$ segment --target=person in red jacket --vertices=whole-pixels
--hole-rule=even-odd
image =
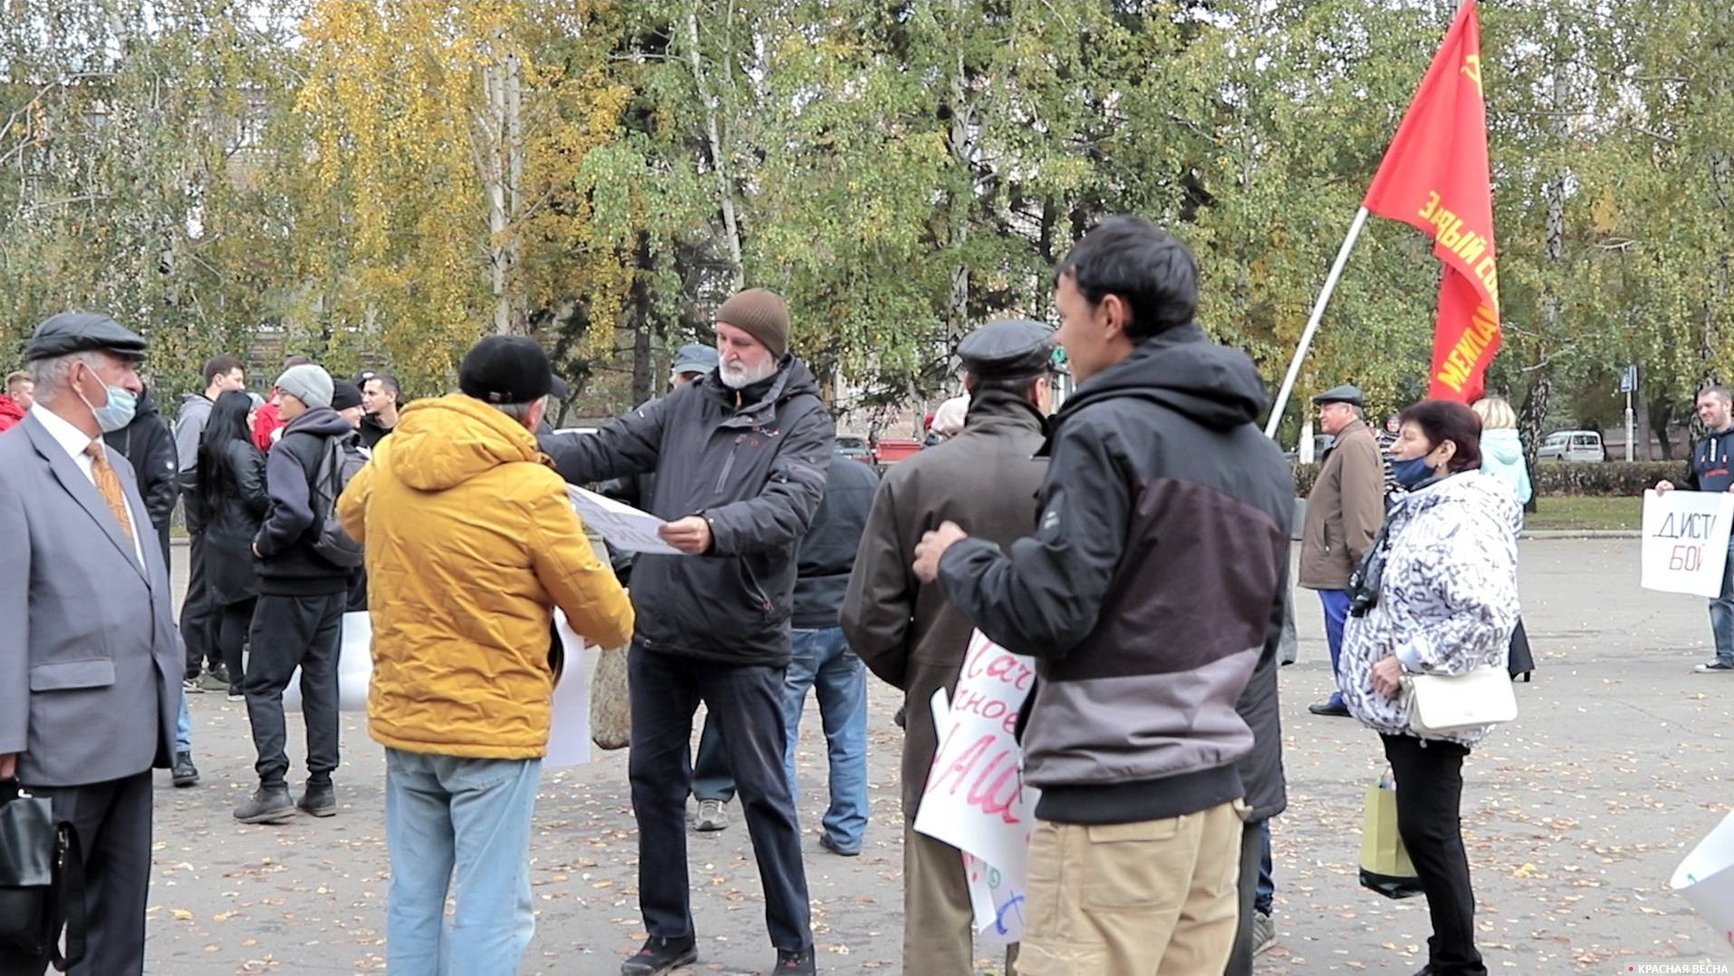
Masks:
[[[7,377],[6,394],[0,394],[0,433],[5,431],[23,420],[33,401],[34,382],[30,373],[18,370]]]

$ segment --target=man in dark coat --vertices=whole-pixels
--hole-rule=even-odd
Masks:
[[[867,773],[867,674],[840,627],[840,611],[879,479],[871,467],[835,451],[829,465],[825,495],[799,550],[792,622],[794,652],[785,680],[787,739],[784,760],[791,793],[796,794],[795,756],[801,717],[809,690],[815,694],[820,710],[828,761],[829,804],[823,818],[820,846],[840,856],[859,856],[869,813]]]
[[[656,474],[645,509],[666,522],[661,537],[681,555],[640,554],[633,565],[631,595],[638,619],[629,658],[632,725],[629,775],[639,835],[639,899],[649,937],[640,952],[622,965],[623,976],[661,974],[697,959],[686,856],[685,808],[692,775],[688,758],[692,719],[701,698],[718,723],[760,869],[778,976],[814,972],[809,901],[793,804],[782,762],[786,731],[781,694],[791,651],[790,623],[798,546],[822,498],[834,441],[832,425],[811,370],[787,352],[788,317],[781,298],[760,288],[731,297],[716,313],[720,368],[706,378],[675,390],[594,434],[551,434],[540,441],[569,483],[584,484],[635,474]]]
[[[842,625],[851,647],[877,676],[905,692],[905,733],[902,770],[904,830],[904,971],[950,976],[973,973],[973,914],[960,851],[912,829],[938,743],[929,702],[937,689],[953,692],[972,632],[972,623],[933,585],[923,585],[912,572],[915,542],[946,521],[955,521],[980,538],[1005,546],[1033,530],[1037,511],[1035,497],[1046,473],[1046,462],[1032,458],[1044,443],[1054,340],[1052,330],[1036,322],[995,322],[966,337],[959,347],[972,397],[965,425],[957,435],[892,467],[875,497],[844,602]]]
[[[169,564],[171,516],[180,490],[176,446],[170,426],[160,414],[148,387],[139,396],[134,418],[124,429],[104,434],[106,445],[127,458],[134,468],[150,519],[156,532],[165,563]]]

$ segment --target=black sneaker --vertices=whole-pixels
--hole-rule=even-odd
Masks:
[[[621,976],[662,976],[674,969],[697,961],[696,942],[694,937],[690,936],[684,939],[667,939],[651,936],[639,951],[621,965]]]
[[[173,786],[178,787],[190,787],[195,785],[199,782],[200,776],[189,751],[177,752],[171,773]]]
[[[816,973],[814,951],[812,946],[802,950],[794,951],[781,949],[777,949],[777,961],[772,971],[777,976],[812,976]]]
[[[832,840],[828,834],[821,834],[819,841],[820,846],[836,855],[846,857],[858,857],[861,852],[859,847],[851,849],[843,847]]]
[[[285,823],[294,818],[295,808],[286,785],[276,784],[259,787],[248,802],[234,810],[234,819],[248,824],[268,823]]]
[[[1308,707],[1309,712],[1315,715],[1335,717],[1348,717],[1350,713],[1345,704],[1340,700],[1332,699],[1322,703],[1313,704]]]
[[[309,780],[302,796],[295,806],[314,817],[333,817],[337,811],[333,784],[328,780],[320,781]]]
[[[1695,666],[1694,673],[1721,673],[1734,672],[1734,664],[1720,659],[1708,663]]]

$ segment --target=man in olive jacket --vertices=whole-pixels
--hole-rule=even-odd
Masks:
[[[590,435],[551,433],[540,440],[567,482],[577,484],[655,473],[645,509],[665,521],[661,538],[685,555],[641,553],[634,561],[630,594],[637,615],[628,666],[632,721],[629,774],[639,835],[639,890],[648,941],[622,968],[623,976],[655,976],[697,959],[686,854],[685,807],[691,784],[689,749],[692,719],[701,698],[718,723],[760,869],[778,976],[814,972],[810,909],[795,812],[783,761],[786,738],[782,688],[792,649],[791,620],[798,547],[824,494],[834,440],[833,427],[811,370],[788,352],[788,316],[782,299],[767,290],[750,288],[717,309],[718,369]]]
[[[1047,326],[1025,320],[993,323],[967,336],[958,347],[972,396],[965,426],[957,435],[892,467],[875,497],[843,605],[842,625],[850,646],[876,675],[905,692],[906,724],[902,769],[904,832],[904,971],[944,976],[966,976],[973,972],[973,913],[960,851],[912,829],[938,742],[929,702],[937,689],[953,692],[974,626],[934,585],[923,585],[913,572],[914,547],[924,534],[952,520],[976,536],[1006,547],[1033,529],[1037,512],[1035,497],[1046,474],[1047,461],[1032,457],[1044,445],[1054,336]]]
[[[1349,608],[1348,583],[1384,520],[1384,468],[1379,445],[1365,422],[1362,396],[1357,387],[1345,384],[1314,397],[1320,431],[1337,439],[1326,455],[1308,500],[1302,540],[1299,585],[1319,592],[1325,618],[1334,677],[1340,681],[1338,669],[1345,622]],[[1324,702],[1308,706],[1313,715],[1348,716],[1339,689]]]

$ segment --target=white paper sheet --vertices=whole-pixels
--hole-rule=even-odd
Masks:
[[[590,697],[589,686],[590,661],[584,641],[570,628],[563,612],[556,609],[555,620],[565,653],[562,675],[554,691],[552,707],[552,722],[547,749],[543,762],[544,769],[556,769],[585,764],[591,761]]]
[[[577,486],[568,485],[567,490],[573,506],[586,525],[597,530],[617,549],[637,553],[684,555],[680,551],[662,540],[657,530],[667,523],[657,517],[630,506]]]

